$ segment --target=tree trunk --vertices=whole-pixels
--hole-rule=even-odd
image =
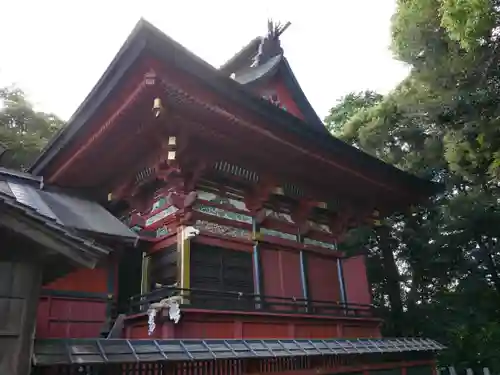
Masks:
[[[379,240],[379,244],[381,251],[383,266],[386,278],[386,293],[387,293],[391,308],[391,321],[393,329],[392,335],[399,336],[403,334],[403,304],[401,299],[400,276],[391,246],[390,241],[390,228],[383,226],[377,229]]]
[[[497,267],[491,254],[487,249],[484,257],[485,261],[485,264],[487,268],[489,273],[491,274],[491,278],[494,286],[498,294],[500,294],[500,276],[499,276]]]

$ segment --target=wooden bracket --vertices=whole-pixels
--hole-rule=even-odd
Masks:
[[[311,200],[305,199],[301,199],[297,207],[292,213],[292,218],[297,225],[300,235],[304,235],[311,230],[310,226],[308,222],[308,218],[309,218],[313,209],[316,205],[316,202]]]
[[[211,167],[212,163],[212,159],[202,158],[201,157],[196,159],[186,160],[185,165],[182,167],[184,179],[184,187],[186,192],[190,192],[196,189],[196,185],[203,174]]]
[[[257,224],[257,225],[261,225],[263,223],[267,216],[266,210],[263,208],[261,208],[261,209],[255,212],[255,220]]]
[[[247,208],[253,213],[260,212],[263,208],[266,202],[268,201],[270,196],[278,184],[269,178],[263,180],[257,188],[253,191],[246,195],[244,200]],[[263,221],[266,217],[261,217]]]
[[[351,207],[346,206],[341,208],[335,218],[332,218],[330,226],[333,235],[336,237],[339,242],[341,238],[343,238],[349,229],[352,222],[356,217],[355,213]]]

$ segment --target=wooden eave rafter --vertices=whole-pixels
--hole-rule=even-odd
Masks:
[[[47,182],[52,183],[58,180],[59,177],[74,164],[76,160],[84,156],[84,155],[91,147],[95,147],[96,143],[103,140],[110,131],[120,123],[120,119],[125,115],[143,93],[145,93],[147,86],[144,81],[137,86],[127,98],[111,116],[99,127],[98,131],[85,141],[78,149],[74,151],[70,157],[60,164],[58,168],[54,171],[47,180]]]

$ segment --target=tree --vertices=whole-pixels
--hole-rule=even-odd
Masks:
[[[471,50],[496,41],[497,33],[496,27],[498,26],[499,18],[499,2],[494,0],[443,0],[440,5],[441,26],[445,29],[451,39],[457,41],[461,47],[467,50]]]
[[[5,167],[22,170],[26,168],[36,157],[54,134],[62,127],[63,123],[57,116],[34,110],[32,105],[27,99],[23,91],[17,88],[12,87],[0,88],[0,143],[4,145],[9,150],[2,156],[1,165]]]
[[[408,212],[395,214],[385,220],[381,228],[359,228],[351,232],[342,246],[347,251],[365,246],[368,256],[368,269],[374,292],[374,300],[386,317],[385,333],[389,335],[420,335],[435,338],[450,348],[442,355],[443,363],[473,367],[480,365],[499,371],[500,325],[498,321],[500,310],[500,214],[499,203],[500,136],[498,99],[500,95],[500,64],[496,38],[499,6],[495,2],[476,0],[400,0],[392,22],[392,46],[395,56],[412,67],[410,75],[385,97],[367,105],[353,106],[353,98],[360,98],[359,94],[348,95],[331,110],[333,114],[348,108],[331,129],[342,139],[379,158],[411,173],[443,183],[447,187],[442,194]],[[328,126],[332,121],[329,115],[325,121]]]
[[[443,132],[446,150],[445,157],[451,169],[467,179],[474,179],[480,176],[493,177],[496,184],[500,175],[500,140],[498,122],[500,111],[497,103],[500,92],[500,57],[497,40],[497,11],[499,7],[494,0],[448,0],[444,1],[430,0],[417,1],[398,1],[398,12],[393,16],[393,50],[398,58],[414,67],[412,75],[427,86],[439,100],[439,107],[435,107],[428,115],[444,127]]]
[[[337,105],[330,109],[329,114],[325,120],[325,125],[330,132],[339,135],[343,131],[343,127],[346,122],[358,112],[363,109],[369,108],[378,103],[383,99],[383,96],[373,91],[364,91],[366,92],[350,93],[339,100]]]

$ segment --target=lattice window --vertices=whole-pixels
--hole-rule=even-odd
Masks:
[[[192,289],[208,290],[216,292],[230,292],[248,294],[253,294],[253,266],[251,253],[244,252],[196,243],[191,243],[191,268],[190,272]],[[201,305],[207,308],[244,308],[251,301],[234,298],[227,298],[227,296],[208,293],[198,294],[193,291],[192,296],[193,304]]]

